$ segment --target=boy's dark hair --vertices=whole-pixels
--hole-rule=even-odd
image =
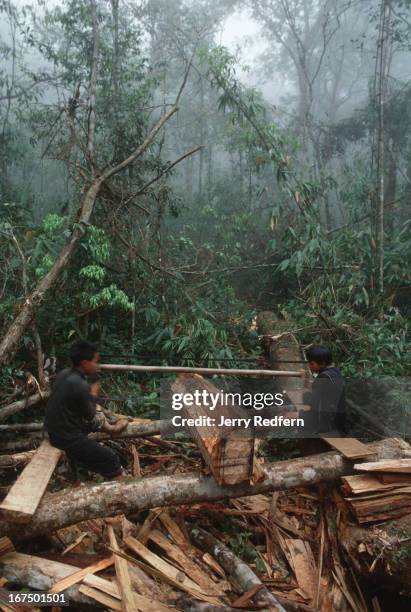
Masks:
[[[333,360],[331,351],[328,347],[320,345],[311,345],[306,351],[306,357],[308,361],[312,361],[318,364],[328,365],[332,363]]]
[[[70,350],[70,358],[72,362],[73,366],[78,366],[84,360],[88,361],[92,360],[94,356],[98,349],[96,344],[85,340],[81,340],[73,344]]]

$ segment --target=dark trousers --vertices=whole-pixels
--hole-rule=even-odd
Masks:
[[[91,439],[86,436],[82,436],[68,448],[64,449],[70,463],[77,463],[88,470],[97,473],[108,479],[119,475],[122,471],[121,463],[117,455],[110,449],[100,444],[95,440]]]

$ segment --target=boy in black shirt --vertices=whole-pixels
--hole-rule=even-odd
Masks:
[[[304,393],[304,401],[309,404],[311,409],[305,416],[305,422],[308,430],[315,435],[333,434],[333,437],[343,436],[346,429],[346,412],[344,382],[341,372],[333,363],[330,348],[319,345],[313,345],[306,352],[306,357],[311,371],[317,375],[312,385],[311,392]]]
[[[113,425],[109,424],[104,418],[99,419],[96,410],[96,404],[99,392],[99,383],[88,384],[85,376],[95,376],[98,371],[99,354],[95,345],[86,341],[80,341],[73,345],[70,354],[73,367],[60,372],[56,378],[47,406],[44,427],[48,434],[52,445],[64,451],[70,461],[81,464],[87,469],[100,474],[107,479],[120,479],[124,477],[120,462],[116,454],[110,449],[100,444],[95,440],[88,438],[88,433],[99,430],[114,434],[119,432],[127,426],[127,420],[122,420]]]

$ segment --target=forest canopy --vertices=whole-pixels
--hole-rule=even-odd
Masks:
[[[303,345],[319,341],[332,344],[346,376],[406,376],[410,369],[411,179],[411,106],[410,55],[411,3],[403,1],[351,0],[172,0],[70,0],[24,3],[1,0],[0,129],[0,345],[1,381],[6,389],[15,373],[31,366],[39,353],[64,359],[68,345],[78,336],[98,341],[102,354],[142,356],[160,363],[211,365],[259,352],[253,321],[258,310],[274,310]]]

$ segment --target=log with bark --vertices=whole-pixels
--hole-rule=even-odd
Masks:
[[[13,415],[22,411],[43,401],[49,397],[50,393],[49,391],[44,391],[41,393],[36,393],[22,400],[19,400],[0,409],[0,422]]]
[[[31,555],[12,552],[0,557],[0,573],[9,583],[42,591],[46,591],[50,589],[54,583],[78,571],[77,567]],[[94,605],[94,601],[79,592],[79,587],[77,584],[68,588],[65,592],[68,600],[75,603]]]
[[[257,326],[259,335],[262,336],[262,341],[266,356],[273,370],[278,370],[280,371],[289,370],[301,373],[304,372],[304,378],[288,377],[281,380],[281,390],[285,391],[290,403],[297,408],[307,409],[303,401],[303,394],[305,390],[305,383],[312,378],[310,371],[302,353],[299,345],[294,335],[284,328],[289,327],[289,323],[285,321],[279,321],[275,314],[269,311],[260,312],[257,318]]]
[[[45,495],[31,521],[27,526],[18,526],[3,523],[0,528],[0,535],[8,535],[13,538],[22,539],[46,533],[50,533],[62,527],[89,519],[139,511],[151,508],[252,495],[282,489],[287,489],[322,482],[329,482],[353,473],[353,464],[334,451],[308,457],[278,462],[265,466],[265,479],[255,484],[243,483],[232,486],[219,486],[213,477],[202,477],[195,473],[178,475],[151,477],[135,480],[116,481]],[[401,439],[387,439],[369,445],[379,459],[401,458],[411,447]]]
[[[254,596],[255,601],[269,606],[269,609],[278,612],[285,612],[283,607],[269,590],[263,584],[256,574],[240,559],[221,542],[209,533],[198,527],[191,529],[190,535],[192,540],[198,547],[212,555],[231,578],[236,583],[246,592],[256,587],[259,587]]]
[[[114,436],[106,433],[98,432],[89,434],[90,438],[100,441],[115,439],[123,439],[142,438],[170,433],[174,431],[170,420],[159,420],[134,423],[129,423],[125,430]],[[30,450],[39,445],[43,439],[42,424],[38,427],[38,423],[32,425],[34,431],[30,431],[26,434],[22,435],[13,434],[14,425],[11,430],[7,429],[3,431],[0,442],[0,452],[9,454],[14,451]]]
[[[33,457],[36,451],[34,449],[29,451],[6,455],[0,455],[0,469],[5,468],[12,468],[21,466],[27,464]]]

